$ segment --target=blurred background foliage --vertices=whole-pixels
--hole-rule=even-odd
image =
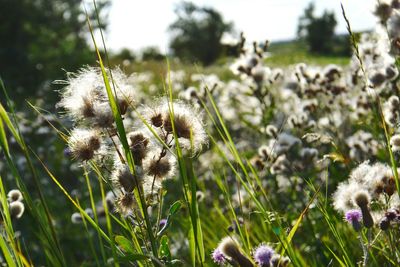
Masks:
[[[0,33],[0,75],[9,91],[10,97],[19,105],[25,98],[42,97],[54,104],[56,95],[54,91],[49,89],[51,81],[65,78],[65,71],[75,71],[83,65],[88,64],[93,64],[95,58],[89,43],[88,28],[86,21],[86,16],[80,0],[1,0]],[[107,10],[110,4],[110,0],[97,0],[97,9],[104,24],[95,26],[105,29],[107,25]],[[89,17],[94,19],[96,15],[95,9],[90,9],[88,13]],[[5,100],[2,94],[0,99]]]
[[[48,120],[58,126],[70,126],[64,120],[61,125],[53,116],[40,116],[26,104],[25,100],[33,101],[37,105],[51,111],[55,111],[55,104],[58,100],[58,87],[52,81],[66,79],[66,72],[74,72],[85,65],[96,65],[96,58],[91,41],[85,13],[80,0],[0,0],[1,13],[0,20],[0,76],[4,83],[17,111],[28,110],[24,114],[18,113],[22,133],[32,148],[57,177],[61,177],[66,190],[73,193],[83,201],[88,201],[88,195],[80,195],[76,188],[85,188],[85,181],[79,169],[71,169],[71,159],[63,155],[65,144],[48,126]],[[224,47],[220,42],[223,33],[235,33],[233,23],[226,22],[219,11],[209,7],[201,7],[189,2],[181,2],[176,8],[176,21],[169,26],[171,37],[169,56],[164,54],[157,47],[148,47],[139,52],[123,49],[109,54],[112,66],[119,65],[128,73],[150,71],[161,81],[167,72],[165,56],[171,57],[171,70],[182,69],[188,74],[193,73],[216,74],[223,80],[231,79],[233,75],[226,66],[235,54],[235,47]],[[300,22],[301,33],[299,39],[272,43],[270,47],[271,56],[267,60],[271,66],[285,66],[300,62],[315,64],[323,64],[334,63],[343,65],[348,62],[348,52],[350,48],[347,36],[334,36],[336,20],[331,13],[327,12],[320,18],[313,14],[313,6],[309,6]],[[75,210],[60,192],[55,189],[40,166],[36,166],[40,176],[50,210],[63,212],[54,212],[55,227],[59,235],[61,244],[65,247],[66,256],[76,267],[90,257],[86,235],[82,233],[82,229],[71,224],[70,217]],[[32,218],[28,218],[18,222],[17,229],[23,229],[24,238],[28,240],[34,254],[30,256],[34,262],[45,262]],[[95,0],[102,24],[92,23],[95,28],[107,29],[110,0]],[[17,165],[33,195],[37,193],[21,154],[15,153]],[[92,8],[87,11],[90,18],[95,21],[96,11]],[[0,102],[5,103],[5,96],[0,89]],[[10,180],[7,188],[11,188],[16,185]],[[99,250],[101,245],[95,242],[95,250]],[[318,30],[318,37],[309,35]],[[318,55],[329,51],[328,55]],[[316,41],[317,37],[325,41]]]
[[[65,79],[66,72],[73,72],[85,65],[96,64],[96,58],[92,46],[85,13],[80,0],[0,0],[2,12],[0,19],[0,76],[4,82],[13,101],[20,107],[28,99],[32,100],[38,97],[44,99],[44,105],[51,110],[57,100],[56,86],[51,82],[55,80]],[[235,34],[233,23],[225,21],[221,13],[210,7],[202,7],[186,1],[178,4],[175,9],[176,19],[168,28],[171,38],[168,56],[180,59],[182,68],[190,68],[195,64],[199,66],[210,66],[214,71],[216,66],[228,61],[227,58],[238,55],[236,47],[223,45],[220,41],[224,33]],[[312,2],[299,20],[298,31],[298,39],[271,43],[271,65],[286,65],[301,61],[310,63],[333,59],[334,63],[346,63],[351,51],[348,35],[335,35],[336,18],[332,12],[326,11],[319,17],[315,15],[315,6]],[[110,53],[112,65],[130,65],[127,71],[141,69],[140,64],[150,61],[164,63],[165,55],[155,45],[138,51],[133,51],[127,48]],[[93,23],[94,28],[106,30],[108,23],[108,13],[111,0],[96,0],[101,24]],[[96,15],[94,8],[90,8],[87,14],[95,21]],[[4,95],[0,91],[0,101],[4,102]]]

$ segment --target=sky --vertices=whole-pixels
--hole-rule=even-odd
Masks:
[[[167,28],[176,19],[174,8],[181,0],[113,0],[109,15],[109,27],[106,33],[106,43],[111,50],[116,51],[122,48],[128,48],[136,51],[149,46],[158,46],[162,52],[167,51],[169,39]],[[192,0],[192,2],[200,6],[206,6],[214,8],[222,14],[225,21],[233,22],[237,32],[243,31],[249,41],[262,41],[267,39],[271,41],[287,40],[295,38],[298,20],[311,0]],[[371,14],[376,0],[342,0],[348,18],[354,31],[373,29],[377,19]],[[346,33],[346,24],[341,13],[340,0],[315,0],[316,14],[320,15],[325,9],[334,11],[338,22],[337,33]]]

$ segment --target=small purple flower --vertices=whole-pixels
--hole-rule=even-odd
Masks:
[[[362,218],[362,214],[361,211],[357,210],[348,210],[345,215],[345,219],[348,223],[352,224],[353,228],[357,231],[358,231],[361,229],[361,225],[360,223]]]
[[[254,251],[253,256],[255,261],[259,266],[264,267],[270,266],[271,260],[274,253],[274,250],[270,247],[264,244],[260,244]]]
[[[71,152],[70,148],[65,148],[63,152],[65,157],[71,157],[72,156],[72,152]]]
[[[221,265],[225,263],[226,259],[224,255],[219,248],[216,248],[213,252],[211,256],[212,256],[212,259],[216,264]]]
[[[346,212],[345,216],[345,220],[350,223],[354,223],[352,222],[356,221],[360,222],[362,217],[362,215],[361,211],[357,210],[350,210]]]
[[[161,219],[159,223],[159,226],[161,230],[165,225],[166,225],[167,221],[166,219]]]

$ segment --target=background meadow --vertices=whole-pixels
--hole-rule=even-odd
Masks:
[[[175,5],[175,21],[168,26],[170,40],[168,52],[153,46],[137,51],[127,48],[117,51],[108,49],[107,36],[109,1],[82,2],[73,0],[55,1],[6,1],[0,21],[0,88],[0,190],[1,214],[0,265],[5,266],[372,266],[398,266],[400,262],[399,248],[400,194],[398,171],[400,136],[398,126],[400,121],[399,76],[400,1],[377,1],[372,11],[375,27],[365,31],[354,31],[345,4],[339,15],[332,11],[316,12],[316,4],[310,3],[298,19],[296,39],[283,41],[251,40],[213,7],[184,2]],[[335,33],[339,21],[347,27],[347,33]]]

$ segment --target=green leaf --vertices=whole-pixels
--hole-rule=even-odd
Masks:
[[[18,133],[18,132],[12,123],[9,116],[4,108],[0,102],[0,117],[4,122],[7,127],[8,127],[15,139],[22,148],[22,142],[19,134]]]
[[[189,249],[190,255],[192,266],[196,267],[196,244],[194,234],[193,227],[191,227],[188,234],[189,245]]]
[[[163,237],[162,235],[160,242],[159,255],[160,257],[164,257],[168,259],[168,261],[171,261],[171,253],[169,247],[168,237],[165,234]]]
[[[182,206],[182,205],[181,201],[176,201],[176,202],[172,204],[169,210],[169,215],[171,216],[177,213]]]
[[[141,254],[130,254],[125,256],[119,257],[118,256],[118,261],[121,262],[139,261],[147,260],[151,257]]]
[[[128,253],[130,254],[134,254],[134,247],[131,241],[126,238],[126,237],[119,235],[118,234],[115,238],[116,243],[120,246],[123,251]]]
[[[9,154],[9,150],[8,143],[6,137],[6,135],[3,122],[1,118],[0,119],[0,143],[2,147],[4,147],[5,152],[8,154]]]

